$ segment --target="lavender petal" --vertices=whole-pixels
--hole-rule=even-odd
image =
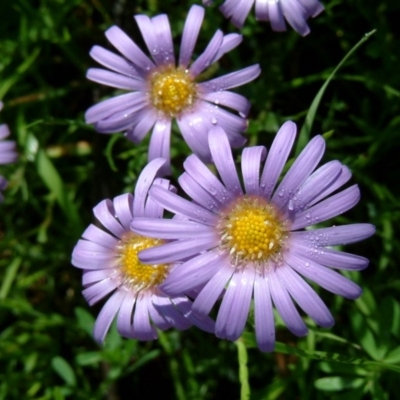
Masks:
[[[284,177],[273,195],[272,201],[282,210],[290,199],[298,190],[315,168],[321,159],[325,148],[325,140],[320,136],[315,136],[308,144],[300,154]]]
[[[277,268],[276,272],[278,277],[284,282],[287,289],[291,296],[303,310],[305,312],[319,325],[323,327],[330,327],[334,325],[334,320],[329,310],[317,294],[294,270],[285,265]]]
[[[273,142],[265,164],[261,179],[261,188],[263,188],[265,198],[269,200],[292,148],[295,139],[296,131],[296,125],[290,121],[286,121],[279,130]]]
[[[95,339],[99,344],[103,343],[105,337],[115,316],[117,313],[124,299],[125,293],[120,291],[116,291],[108,300],[103,307],[98,316],[95,323],[93,333]]]
[[[133,338],[144,341],[157,339],[158,335],[154,327],[150,323],[148,305],[152,299],[150,299],[151,293],[144,293],[136,298],[136,305],[134,313],[133,320],[132,330],[131,334]]]
[[[319,264],[312,259],[300,257],[294,253],[290,253],[285,256],[285,260],[289,266],[305,277],[315,282],[326,290],[349,299],[356,299],[362,294],[362,289],[356,284],[347,278],[332,270]]]
[[[254,147],[249,147],[244,149],[242,153],[241,167],[242,171],[243,180],[245,188],[245,193],[252,195],[259,195],[260,189],[259,185],[260,175],[260,163],[265,159],[266,155],[266,148],[263,146],[256,146]]]
[[[154,200],[158,202],[166,209],[174,213],[180,214],[194,221],[211,226],[215,226],[217,222],[217,216],[206,209],[180,197],[177,195],[168,191],[160,187],[154,186],[150,189],[149,194]]]
[[[115,218],[115,210],[112,202],[108,199],[102,201],[97,205],[93,208],[93,212],[96,218],[100,221],[102,225],[106,228],[115,236],[119,238],[125,233],[125,229],[121,225]]]
[[[292,301],[286,288],[278,277],[275,271],[271,271],[268,275],[268,282],[272,299],[283,321],[291,332],[297,336],[304,336],[309,332]]]
[[[130,291],[125,291],[125,297],[122,303],[118,314],[117,321],[117,329],[120,334],[124,337],[131,338],[132,336],[132,324],[133,312],[137,294]]]
[[[135,218],[145,216],[145,202],[147,198],[148,192],[156,176],[165,162],[165,160],[161,158],[157,158],[150,162],[148,164],[142,172],[139,177],[137,181],[135,190],[134,194],[133,205],[133,214]],[[129,221],[130,226],[131,221]]]
[[[217,251],[208,251],[197,256],[176,267],[167,277],[164,282],[160,285],[160,289],[172,296],[185,294],[197,288],[202,286],[213,277],[226,262],[226,256],[222,255]]]
[[[267,280],[262,276],[256,276],[254,283],[254,310],[255,326],[256,338],[259,349],[264,352],[270,352],[274,350],[275,344],[275,328],[274,319],[271,296]]]
[[[198,85],[200,92],[204,94],[214,92],[223,91],[240,86],[252,81],[260,75],[261,71],[259,64],[254,65],[250,66],[226,75],[207,81],[199,83]]]
[[[224,338],[234,341],[238,339],[243,332],[247,319],[250,307],[254,283],[255,274],[255,270],[248,267],[233,274],[225,293],[218,313],[215,329],[215,333],[217,337]]]
[[[234,268],[226,261],[219,270],[208,282],[201,291],[195,300],[192,307],[192,311],[200,317],[208,315],[214,305],[220,296],[224,289],[226,284],[228,283],[234,273]]]
[[[328,228],[323,228],[316,230],[295,232],[291,232],[292,239],[296,240],[300,240],[305,246],[313,244],[322,238],[320,246],[327,246],[344,245],[357,242],[365,239],[371,236],[375,233],[375,228],[373,225],[365,223],[360,223],[358,224],[354,224],[330,227]]]
[[[171,120],[165,120],[158,120],[154,126],[151,137],[149,147],[148,160],[151,161],[157,158],[162,158],[166,160],[163,166],[160,170],[160,175],[167,175],[171,173],[170,164],[170,146],[171,124]]]
[[[217,30],[213,37],[204,51],[192,64],[189,69],[190,75],[194,78],[198,76],[202,71],[210,66],[212,61],[215,57],[222,43],[223,37],[223,33],[219,30]]]
[[[198,36],[204,17],[204,8],[196,5],[193,5],[190,9],[187,17],[185,23],[183,31],[180,49],[179,65],[186,69],[190,62],[193,52]]]
[[[176,241],[143,250],[138,253],[139,258],[142,262],[152,264],[176,262],[193,256],[211,248],[215,247],[216,237],[210,235],[210,236],[193,239],[189,239]]]
[[[106,37],[110,42],[116,49],[136,66],[143,77],[147,76],[147,72],[154,68],[155,66],[153,63],[145,54],[120,28],[116,26],[111,26],[105,33]]]
[[[347,189],[317,204],[312,207],[297,214],[291,228],[293,230],[300,229],[310,225],[315,221],[322,222],[345,212],[355,206],[358,202],[360,198],[360,192],[357,185],[353,185]]]
[[[119,56],[112,52],[100,46],[93,46],[89,53],[92,58],[96,61],[109,69],[121,74],[135,79],[142,80],[142,79],[135,69],[133,65],[124,58]],[[144,86],[146,84],[142,81]]]
[[[144,90],[144,83],[142,80],[136,79],[122,75],[118,73],[103,69],[99,68],[90,68],[87,72],[86,77],[90,80],[111,87],[122,89],[135,91],[136,90]]]
[[[239,195],[243,194],[236,170],[235,164],[232,155],[228,139],[224,130],[220,128],[216,127],[209,131],[209,140],[210,150],[215,164],[219,174],[227,189],[229,191],[235,195]]]

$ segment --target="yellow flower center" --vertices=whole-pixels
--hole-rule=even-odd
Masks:
[[[178,69],[174,67],[168,67],[154,72],[149,78],[150,88],[149,94],[152,105],[157,109],[161,111],[168,116],[175,117],[193,104],[197,94],[196,85],[192,80],[187,70]]]
[[[123,279],[125,284],[129,284],[137,290],[140,290],[153,287],[162,283],[168,274],[168,265],[162,264],[144,264],[139,260],[138,255],[140,251],[160,245],[164,243],[162,240],[139,236],[132,232],[127,232],[121,239],[120,243],[117,248],[118,250],[118,262]]]
[[[243,265],[249,262],[252,262],[258,265],[264,264],[269,260],[278,261],[281,256],[281,252],[288,235],[288,229],[287,222],[282,219],[273,205],[269,204],[262,198],[256,197],[243,196],[232,205],[222,214],[218,225],[218,229],[221,235],[221,247],[225,250],[229,251],[233,264],[238,265]]]

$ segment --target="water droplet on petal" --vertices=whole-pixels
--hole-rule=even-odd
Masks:
[[[288,209],[291,211],[295,210],[294,209],[294,204],[293,200],[290,200],[288,204]]]
[[[217,118],[213,117],[211,120],[211,123],[214,125],[216,125],[218,122]]]

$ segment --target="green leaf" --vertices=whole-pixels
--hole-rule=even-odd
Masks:
[[[100,352],[87,352],[86,353],[78,354],[76,357],[76,363],[82,366],[97,364],[102,361],[102,356]]]
[[[399,363],[400,361],[400,346],[399,346],[388,354],[387,355],[384,359],[384,361],[390,364],[395,363]]]
[[[360,387],[364,383],[364,379],[359,377],[355,378],[348,378],[337,376],[331,377],[326,377],[318,379],[314,382],[314,385],[317,389],[325,391],[338,391],[346,389],[354,389]]]
[[[15,258],[8,267],[3,277],[2,278],[2,282],[0,290],[0,299],[3,300],[6,298],[11,288],[13,282],[15,278],[22,261],[22,259],[20,258]]]
[[[300,153],[301,151],[306,145],[309,140],[310,133],[312,129],[313,122],[318,108],[323,95],[328,85],[338,71],[345,63],[352,54],[365,42],[377,31],[373,30],[372,32],[366,33],[362,39],[349,51],[336,67],[327,79],[315,97],[309,109],[303,126],[300,132],[298,141],[296,149],[296,155]]]
[[[394,365],[380,361],[375,361],[348,355],[319,351],[310,351],[302,349],[298,347],[290,346],[280,342],[275,342],[275,351],[280,353],[294,355],[301,357],[305,357],[310,359],[321,360],[340,363],[367,366],[378,368],[389,369],[400,373],[400,366]],[[241,339],[247,348],[255,348],[257,347],[254,334],[246,331],[242,336]]]
[[[87,310],[80,307],[76,307],[74,310],[78,323],[79,327],[86,332],[91,336],[92,336],[93,329],[94,323],[95,322],[94,318]]]
[[[53,368],[57,373],[67,384],[71,386],[75,386],[76,384],[76,378],[73,370],[66,360],[61,357],[57,356],[52,358],[51,363]]]
[[[77,208],[69,197],[61,177],[52,162],[43,149],[39,149],[36,156],[36,165],[38,173],[47,187],[54,196],[67,218],[71,221],[73,226],[79,231],[82,231],[80,219]]]

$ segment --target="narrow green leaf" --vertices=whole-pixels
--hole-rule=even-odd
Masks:
[[[360,387],[364,383],[364,379],[359,377],[355,378],[348,378],[337,376],[332,377],[326,377],[318,379],[314,383],[315,387],[320,390],[327,391],[338,391],[346,389],[354,389]]]
[[[334,77],[338,71],[345,63],[352,54],[365,42],[377,31],[373,30],[372,32],[366,33],[362,39],[350,50],[336,67],[324,83],[321,88],[318,92],[313,101],[309,109],[303,126],[300,132],[297,144],[296,151],[296,155],[300,153],[305,146],[309,140],[310,134],[316,113],[323,95],[327,87],[330,82]]]
[[[66,360],[61,357],[57,356],[53,358],[51,362],[52,366],[55,371],[67,384],[71,386],[75,386],[76,384],[76,378],[73,370]]]
[[[54,196],[68,219],[72,222],[75,227],[81,231],[79,214],[75,205],[68,197],[66,188],[65,188],[61,177],[52,162],[43,149],[39,149],[37,152],[36,159],[37,172],[47,187]]]
[[[17,273],[22,261],[22,259],[18,257],[14,259],[8,267],[2,279],[2,282],[0,290],[0,299],[3,300],[6,298],[9,292],[13,282],[17,274]]]

